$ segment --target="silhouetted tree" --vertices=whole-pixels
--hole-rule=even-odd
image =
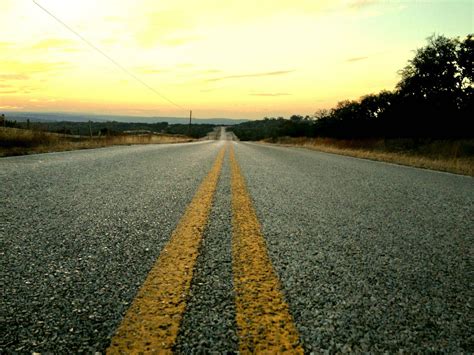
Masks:
[[[416,51],[415,56],[401,72],[402,79],[397,86],[401,100],[400,115],[405,120],[400,124],[412,126],[414,136],[431,136],[462,135],[466,128],[467,118],[461,112],[463,107],[471,105],[467,101],[473,100],[470,94],[472,87],[472,36],[468,36],[465,41],[461,42],[456,38],[451,39],[443,36],[433,36],[428,39],[428,45]],[[447,124],[448,119],[454,121],[452,124]]]
[[[472,34],[466,37],[461,43],[458,52],[458,60],[461,72],[462,72],[462,86],[463,94],[460,106],[461,115],[466,118],[467,121],[474,111],[474,72],[473,68],[474,56],[474,39]],[[466,123],[469,128],[469,122],[466,122]]]
[[[464,82],[463,81],[463,86],[466,87],[471,86],[472,87],[474,80],[473,62],[474,58],[474,39],[472,34],[470,34],[460,43],[458,53],[458,61]]]

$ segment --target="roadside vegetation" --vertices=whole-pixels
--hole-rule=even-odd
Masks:
[[[54,133],[37,130],[0,127],[0,156],[9,156],[72,150],[98,148],[116,145],[149,144],[178,143],[189,142],[195,139],[182,135],[176,135],[152,133],[131,135],[120,134],[95,136],[91,137],[75,135],[70,135],[62,133]]]
[[[380,139],[350,140],[338,139],[330,138],[282,137],[275,140],[265,140],[266,142],[289,146],[301,147],[331,153],[373,160],[382,161],[411,166],[467,175],[474,176],[474,140],[424,140],[416,142],[411,139],[390,139],[386,140]]]
[[[185,135],[196,139],[204,137],[210,132],[212,132],[216,126],[212,124],[193,124],[190,126],[187,124],[170,124],[166,122],[152,123],[128,122],[118,122],[114,121],[100,122],[84,122],[54,121],[32,122],[28,119],[20,122],[9,120],[7,115],[4,126],[12,128],[26,129],[71,135],[88,136],[114,136],[126,134],[136,134],[141,133],[150,134],[154,134]]]
[[[28,119],[20,122],[9,120],[8,116],[0,115],[0,156],[9,156],[81,149],[97,148],[116,145],[177,143],[190,142],[204,137],[209,133],[213,131],[216,126],[211,124],[170,124],[163,122],[150,124],[129,122],[86,122],[52,121],[32,122]]]
[[[357,100],[340,101],[334,109],[318,111],[312,116],[293,115],[289,120],[279,117],[247,122],[229,127],[241,140],[263,141],[309,147],[320,150],[441,170],[473,175],[474,139],[473,121],[474,103],[474,42],[473,35],[468,35],[464,39],[435,36],[429,37],[426,46],[417,50],[414,56],[400,72],[401,79],[394,90],[366,95]]]

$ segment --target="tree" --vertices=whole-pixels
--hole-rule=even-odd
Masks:
[[[461,99],[460,106],[461,114],[465,117],[469,117],[474,111],[474,73],[473,69],[474,53],[474,39],[472,34],[467,36],[463,42],[461,42],[460,47],[458,51],[458,60],[461,72],[462,72],[462,89],[463,93]]]
[[[470,34],[460,43],[458,51],[458,65],[459,63],[462,79],[462,85],[465,89],[469,87],[472,89],[474,81],[473,60],[474,62],[474,39],[472,34]]]
[[[413,134],[417,136],[443,136],[462,135],[467,125],[467,118],[463,112],[466,106],[472,107],[472,75],[473,47],[472,35],[470,35],[462,42],[457,38],[449,38],[442,36],[432,36],[428,38],[428,45],[416,51],[415,56],[400,73],[402,78],[397,87],[404,108],[400,110],[401,124],[413,127]],[[452,125],[447,123],[448,119],[453,121]]]
[[[330,116],[330,111],[327,109],[318,109],[314,114],[315,121],[316,120],[324,119]]]
[[[294,122],[295,123],[303,121],[304,117],[303,119],[303,116],[299,115],[293,115],[290,117],[290,121]]]
[[[409,61],[409,63],[401,72],[402,79],[398,84],[401,94],[408,97],[413,97],[419,100],[426,100],[430,101],[438,98],[442,95],[447,95],[451,96],[456,93],[461,89],[462,79],[457,59],[457,48],[460,42],[456,39],[450,39],[443,36],[432,36],[428,38],[428,45],[416,51],[415,57]]]

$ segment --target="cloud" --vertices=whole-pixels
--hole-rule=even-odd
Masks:
[[[379,16],[384,15],[388,13],[394,13],[399,12],[405,10],[408,6],[406,5],[407,1],[398,1],[376,0],[346,0],[342,2],[343,6],[346,10],[355,14],[361,18],[370,18]]]
[[[0,74],[0,80],[28,80],[29,78],[29,76],[24,74]]]
[[[76,44],[76,42],[71,40],[65,39],[54,38],[50,38],[38,42],[32,47],[33,49],[44,50],[58,49],[70,52],[73,51],[77,51]]]
[[[18,88],[14,86],[10,85],[1,85],[0,88],[0,94],[27,94],[31,93],[36,90],[36,89],[27,86],[19,87]]]
[[[0,49],[7,49],[13,46],[14,44],[11,42],[4,42],[0,41]]]
[[[175,66],[167,68],[158,68],[151,66],[140,66],[135,68],[136,71],[142,74],[160,74],[174,72],[178,71],[182,72],[186,72],[186,75],[193,74],[214,74],[222,72],[216,69],[200,70],[194,70],[195,65],[191,63],[182,63],[180,64],[176,64]]]
[[[222,72],[221,70],[215,69],[206,69],[208,70],[203,70],[199,71],[199,73],[206,74],[213,74]]]
[[[365,60],[369,58],[368,56],[363,56],[359,57],[355,57],[347,59],[346,62],[355,62]]]
[[[115,37],[108,37],[110,38],[106,38],[100,41],[101,44],[108,45],[115,45],[121,42],[120,39],[119,39]]]
[[[185,44],[199,40],[201,38],[194,36],[195,37],[191,36],[187,37],[182,37],[170,38],[166,38],[162,40],[160,40],[160,43],[169,46],[178,46],[185,45]]]
[[[253,96],[271,97],[286,96],[290,96],[293,94],[287,93],[251,93],[248,95]]]
[[[143,74],[159,74],[169,72],[169,70],[167,69],[159,69],[151,67],[139,67],[138,66],[137,71]]]
[[[0,3],[0,11],[5,12],[11,8],[15,2],[16,1],[10,0],[2,0]]]
[[[27,101],[34,103],[53,103],[62,101],[56,98],[46,98],[42,99],[34,98]]]
[[[377,3],[379,1],[375,0],[350,0],[347,2],[347,6],[352,9],[357,10],[359,10],[370,6]]]
[[[5,110],[12,110],[23,109],[23,107],[17,106],[10,106],[6,105],[4,106],[0,106],[0,109]]]
[[[124,22],[126,18],[125,17],[117,16],[105,16],[104,19],[104,21],[109,22]]]
[[[183,44],[187,37],[185,36],[177,36],[173,37],[172,35],[184,30],[188,30],[194,26],[194,21],[185,13],[177,9],[175,10],[168,10],[149,14],[145,19],[144,24],[136,34],[136,39],[139,44],[144,47],[152,47],[159,43],[168,41],[172,45],[178,45]]]
[[[9,80],[25,80],[29,79],[29,75],[32,74],[48,72],[67,69],[71,64],[64,62],[32,62],[10,61],[0,61],[0,67],[11,72],[8,74],[0,74],[0,79]]]
[[[231,79],[249,78],[256,77],[274,76],[285,75],[294,72],[294,70],[289,70],[285,71],[279,71],[267,72],[248,74],[233,75],[214,78],[208,79],[205,81],[212,82]]]

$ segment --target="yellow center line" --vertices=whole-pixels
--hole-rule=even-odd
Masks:
[[[280,353],[284,352],[303,353],[298,334],[287,304],[281,291],[280,283],[269,258],[260,225],[243,177],[234,153],[233,146],[230,148],[230,158],[232,175],[231,186],[232,191],[233,257],[234,286],[236,294],[236,315],[237,325],[240,341],[240,353]]]
[[[227,145],[221,149],[211,170],[200,186],[173,233],[170,240],[161,253],[158,259],[152,268],[117,330],[107,350],[107,354],[153,353],[171,353],[174,345],[185,308],[198,251],[212,205],[213,198],[222,166]]]

